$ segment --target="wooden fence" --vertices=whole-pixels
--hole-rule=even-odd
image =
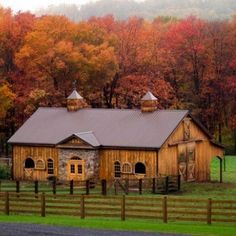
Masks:
[[[149,179],[151,178],[139,179],[117,179],[110,181],[103,180],[99,181],[92,180],[80,181],[40,181],[18,181],[20,180],[12,181],[0,180],[0,192],[14,192],[18,193],[23,192],[29,192],[37,194],[37,193],[41,192],[57,194],[57,193],[62,194],[62,193],[69,194],[87,194],[85,195],[94,194],[100,194],[104,195],[111,194],[123,194],[136,193],[141,194],[146,193],[150,193],[157,194],[155,193],[167,194],[171,192],[176,192],[180,190],[180,176],[168,176]]]
[[[43,217],[50,215],[62,215],[77,216],[81,218],[81,219],[94,217],[99,218],[114,218],[123,220],[130,219],[149,219],[157,221],[161,221],[165,223],[182,221],[187,222],[204,222],[210,225],[211,224],[217,222],[231,223],[236,224],[236,201],[230,200],[200,199],[189,199],[178,197],[169,197],[165,196],[161,197],[126,196],[124,195],[120,196],[82,195],[57,195],[41,193],[39,194],[5,192],[7,193],[0,193],[0,211],[4,214],[27,214],[40,215]]]

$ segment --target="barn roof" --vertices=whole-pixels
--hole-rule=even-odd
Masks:
[[[101,109],[93,109],[91,108],[81,109],[75,112],[68,112],[66,108],[39,108],[25,123],[10,139],[9,143],[44,145],[56,145],[70,136],[74,134],[81,138],[86,138],[93,143],[102,146],[110,147],[151,148],[160,148],[182,120],[189,112],[185,110],[160,110],[150,113],[144,113],[139,110]],[[81,133],[91,131],[93,132],[87,135]],[[96,136],[97,144],[94,138]]]

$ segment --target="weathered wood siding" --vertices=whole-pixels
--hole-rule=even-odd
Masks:
[[[25,175],[24,166],[26,158],[31,157],[35,162],[40,159],[44,161],[45,165],[45,169],[37,169],[33,170],[33,174],[32,176],[33,180],[47,180],[48,175],[47,172],[47,160],[51,158],[54,162],[54,176],[58,176],[58,151],[56,148],[50,147],[43,147],[23,146],[18,146],[14,145],[13,148],[13,169],[14,179],[25,179]]]
[[[149,178],[154,177],[156,176],[157,162],[157,152],[155,151],[129,150],[111,150],[107,149],[105,150],[100,150],[100,178],[103,179],[114,179],[114,164],[117,160],[118,161],[122,164],[126,163],[130,163],[132,166],[132,172],[134,173],[135,168],[135,164],[138,162],[142,162],[146,167],[146,173],[145,177]],[[132,178],[132,174],[130,177]]]
[[[195,159],[195,173],[197,181],[206,181],[210,180],[210,165],[213,157],[218,156],[223,157],[224,151],[223,149],[216,146],[211,143],[207,135],[192,121],[190,121],[190,141],[196,140]],[[184,122],[182,122],[168,139],[163,146],[159,152],[158,157],[159,174],[166,175],[174,175],[179,174],[178,159],[178,141],[183,146],[188,144],[181,141],[184,141]],[[177,145],[171,145],[175,143]]]

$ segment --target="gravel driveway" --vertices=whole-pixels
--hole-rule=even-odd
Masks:
[[[85,229],[70,227],[61,227],[45,225],[28,224],[12,223],[0,223],[0,235],[3,236],[58,236],[114,236],[166,236],[170,236],[174,234],[153,233],[137,232],[121,231],[101,230],[89,229]]]

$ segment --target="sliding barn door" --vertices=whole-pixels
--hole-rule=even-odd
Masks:
[[[184,181],[194,181],[195,179],[195,143],[193,142],[185,144],[179,144],[178,147],[178,161],[179,173],[181,176],[181,180]]]

